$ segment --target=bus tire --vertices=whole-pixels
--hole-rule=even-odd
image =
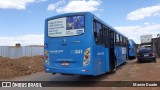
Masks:
[[[115,60],[114,68],[110,70],[111,75],[112,74],[116,73],[117,67],[117,61]]]
[[[136,56],[134,56],[133,59],[136,59]]]

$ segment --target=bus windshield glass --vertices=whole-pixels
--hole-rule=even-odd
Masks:
[[[79,35],[84,33],[85,25],[84,20],[84,16],[71,16],[69,17],[65,17],[53,19],[48,21],[48,36],[51,37],[59,37],[70,36]]]

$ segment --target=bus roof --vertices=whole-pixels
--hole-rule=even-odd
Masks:
[[[79,15],[91,14],[93,17],[94,18],[99,21],[103,23],[102,24],[106,25],[108,27],[112,30],[119,34],[128,39],[128,38],[118,31],[109,25],[99,18],[90,12],[76,12],[74,13],[67,13],[58,15],[51,17],[47,18],[46,21],[50,20],[50,19],[62,17],[68,16]]]
[[[127,39],[131,42],[134,42],[134,40],[132,39]]]
[[[132,43],[136,44],[133,39],[129,39],[129,42]]]
[[[77,12],[73,13],[69,13],[61,14],[47,18],[46,20],[49,20],[55,18],[63,17],[67,16],[80,15],[85,15],[87,13],[91,13],[89,12]]]

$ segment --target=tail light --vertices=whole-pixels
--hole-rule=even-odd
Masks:
[[[45,50],[44,55],[44,62],[49,65],[49,55],[47,50]]]
[[[46,54],[45,58],[48,59],[48,56]]]
[[[84,55],[83,66],[85,66],[89,64],[90,62],[90,48],[87,48],[84,53]]]
[[[152,52],[152,55],[155,56],[155,52]]]
[[[88,59],[90,57],[87,55],[85,55],[85,59]]]

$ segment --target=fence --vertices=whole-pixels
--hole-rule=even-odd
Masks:
[[[0,46],[0,56],[4,57],[13,58],[17,58],[26,56],[30,56],[43,55],[44,54],[44,50],[43,52],[44,49],[43,46],[24,46],[20,47],[10,46]]]

